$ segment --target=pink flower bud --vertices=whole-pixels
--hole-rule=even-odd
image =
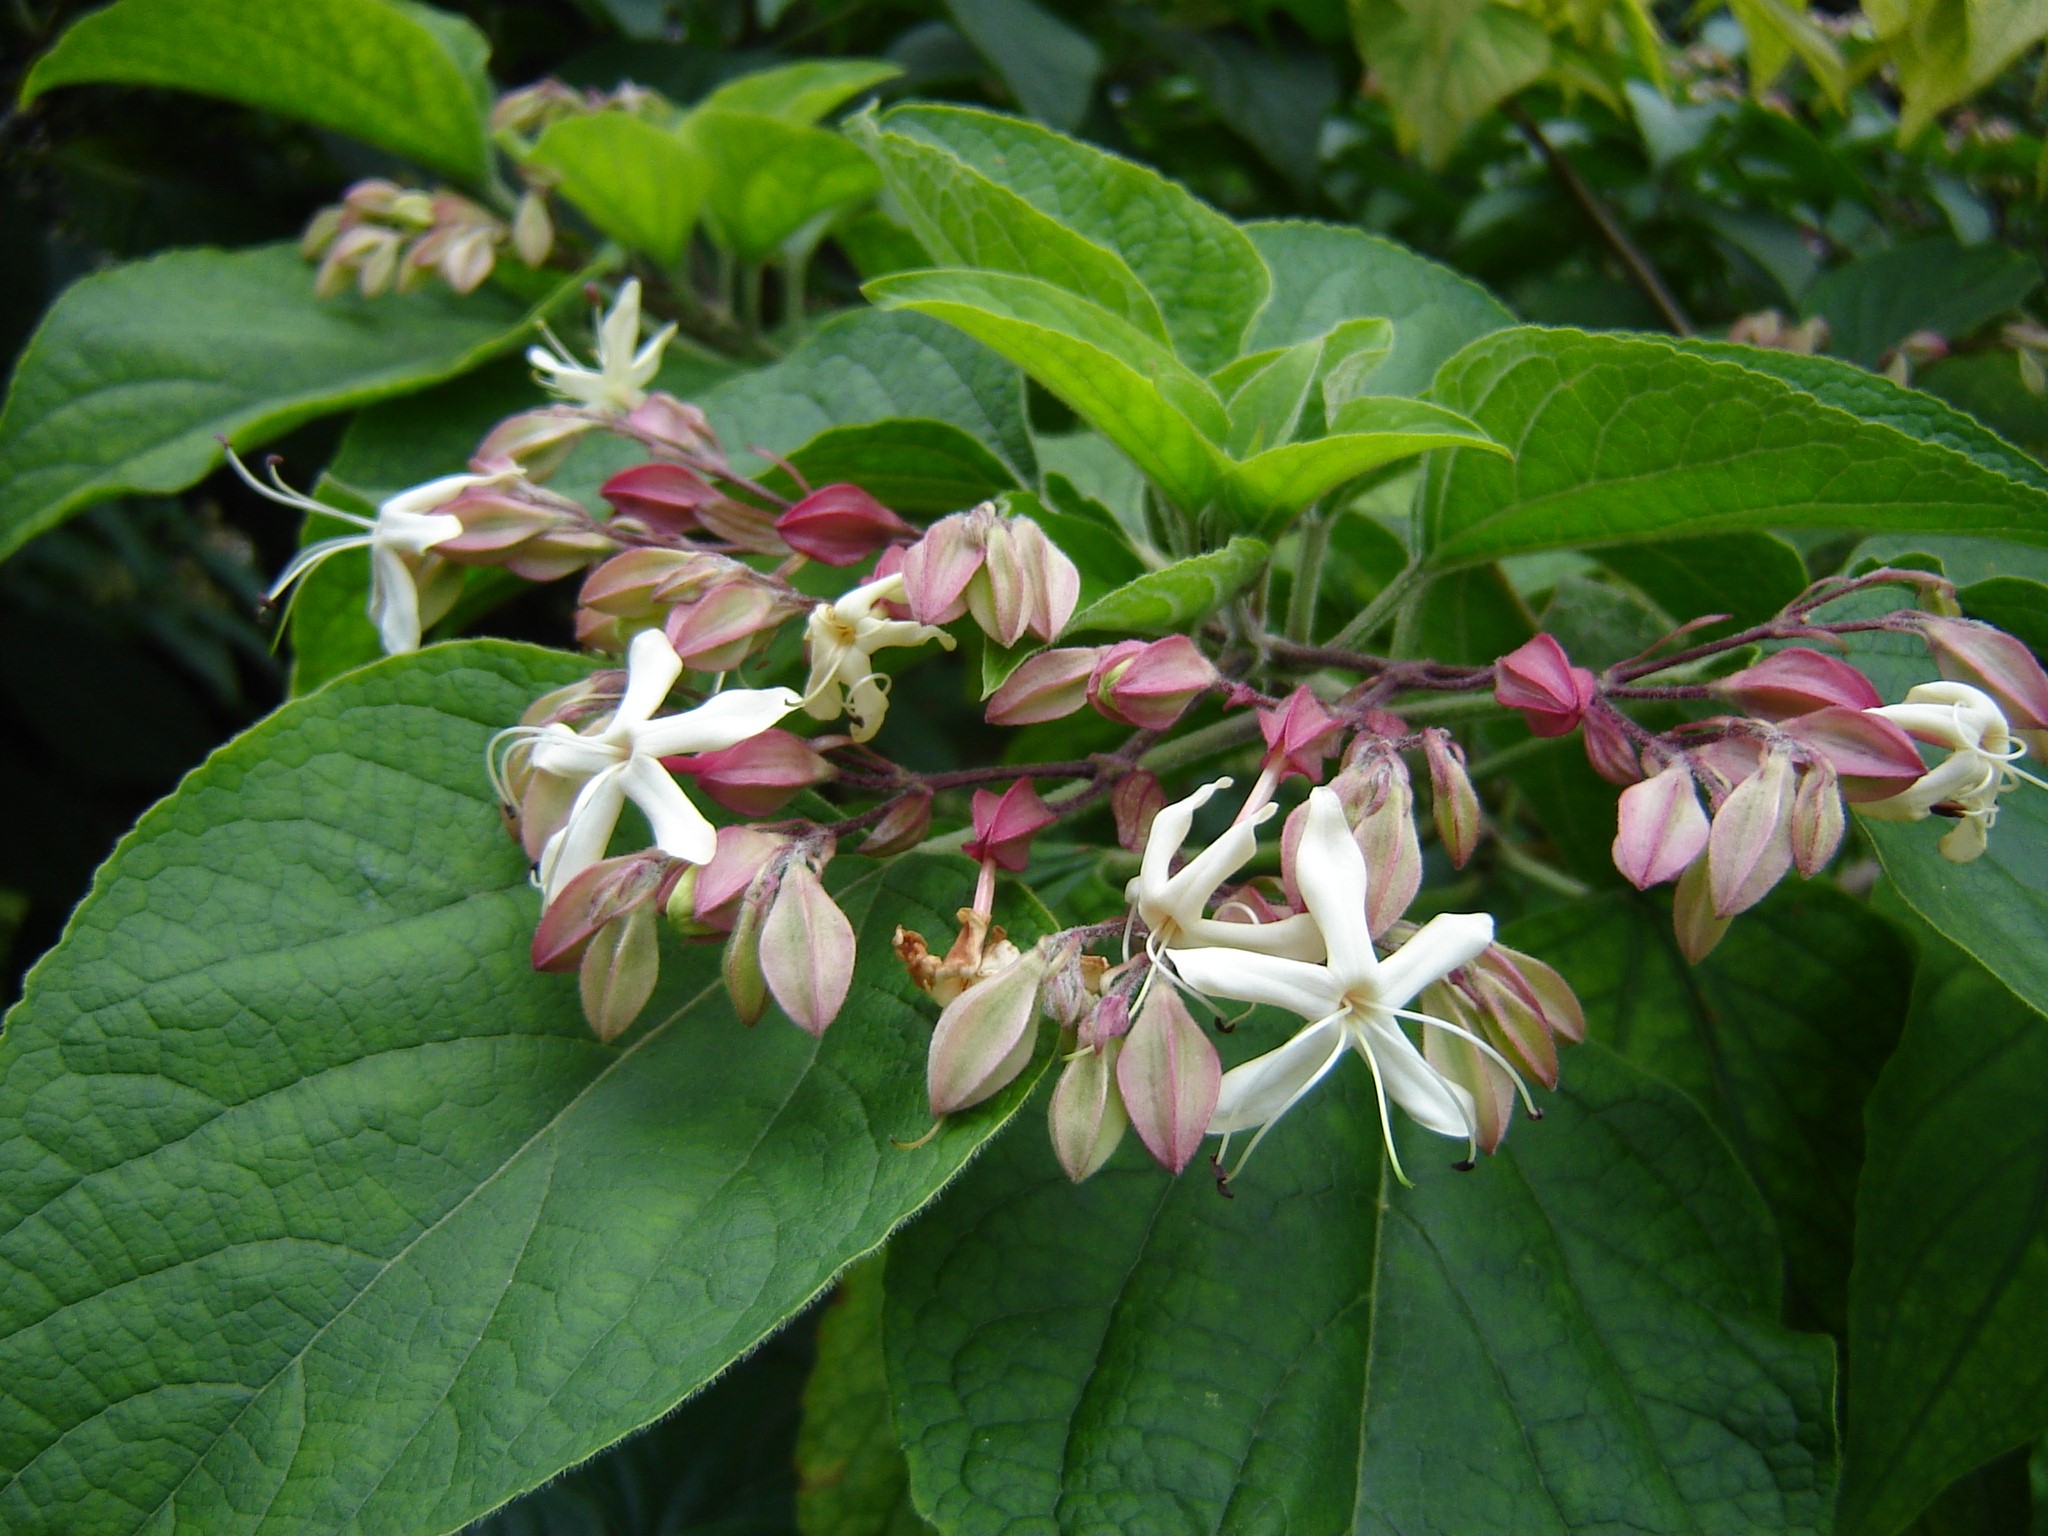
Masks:
[[[1030,612],[1024,626],[1045,642],[1056,640],[1077,606],[1081,583],[1077,567],[1045,534],[1036,522],[1022,516],[1009,519],[1011,539],[1006,555],[1017,562],[1030,599]]]
[[[657,390],[650,393],[624,417],[624,425],[653,446],[665,448],[690,458],[723,466],[724,458],[718,440],[702,410]]]
[[[1496,662],[1495,697],[1502,706],[1522,712],[1532,733],[1540,737],[1563,736],[1579,725],[1598,688],[1590,670],[1573,666],[1557,640],[1542,632]]]
[[[1017,779],[999,796],[986,790],[976,790],[972,797],[972,821],[974,836],[963,847],[964,854],[978,862],[991,859],[998,867],[1013,872],[1022,871],[1028,863],[1030,842],[1037,833],[1058,818],[1047,808],[1029,779]]]
[[[1259,709],[1258,720],[1268,750],[1261,768],[1277,770],[1283,778],[1299,773],[1313,783],[1321,782],[1324,759],[1336,748],[1343,726],[1304,685],[1297,687],[1277,709]]]
[[[1776,750],[1767,753],[1760,771],[1733,787],[1713,818],[1708,845],[1709,880],[1714,915],[1728,919],[1756,904],[1782,879],[1791,866],[1790,818],[1794,796],[1793,767],[1789,753]]]
[[[1832,706],[1782,722],[1781,732],[1827,759],[1840,777],[1841,795],[1852,804],[1887,798],[1917,780],[1927,770],[1910,736],[1886,717],[1865,711]]]
[[[1547,1021],[1535,998],[1492,969],[1473,965],[1465,973],[1469,989],[1475,993],[1480,1006],[1483,1033],[1496,1048],[1547,1087],[1555,1088],[1560,1074],[1556,1045]]]
[[[991,724],[1018,726],[1062,718],[1079,709],[1087,699],[1090,678],[1103,648],[1061,648],[1040,651],[1019,664],[989,698],[986,717]]]
[[[1383,936],[1411,905],[1420,887],[1423,871],[1421,850],[1413,813],[1413,795],[1407,771],[1398,758],[1389,753],[1383,761],[1386,788],[1377,805],[1354,823],[1354,838],[1364,855],[1368,874],[1367,916],[1369,932],[1376,938]]]
[[[1437,727],[1423,731],[1423,743],[1431,781],[1433,819],[1441,841],[1454,866],[1462,869],[1475,850],[1482,828],[1482,809],[1466,767],[1465,754],[1451,734]]]
[[[1472,1042],[1442,1029],[1423,1029],[1423,1050],[1426,1061],[1447,1079],[1465,1089],[1474,1102],[1476,1120],[1473,1131],[1476,1146],[1490,1155],[1497,1150],[1513,1120],[1517,1093],[1510,1075]],[[1418,1005],[1420,1010],[1458,1024],[1475,1033],[1483,1033],[1482,1027],[1462,993],[1450,985],[1439,983],[1425,990]]]
[[[745,825],[719,827],[713,858],[703,865],[686,867],[667,900],[667,915],[677,930],[692,938],[732,931],[744,896],[784,847],[784,839]]]
[[[1709,822],[1701,806],[1691,768],[1681,761],[1624,790],[1619,799],[1617,834],[1611,850],[1616,867],[1638,890],[1678,878],[1708,846]]]
[[[1713,685],[1715,691],[1749,713],[1771,721],[1785,720],[1834,705],[1858,711],[1881,706],[1883,699],[1865,675],[1845,661],[1805,647],[1792,647],[1773,653],[1752,666],[1729,675]]]
[[[1051,1098],[1048,1115],[1050,1136],[1056,1157],[1071,1180],[1079,1184],[1109,1160],[1129,1124],[1115,1079],[1121,1043],[1112,1040],[1102,1049],[1082,1050],[1067,1060]]]
[[[680,872],[676,862],[658,853],[640,853],[598,861],[576,875],[546,907],[531,946],[531,964],[536,971],[563,972],[576,968],[596,933],[608,924],[643,905],[653,902],[665,884],[671,884]]]
[[[1571,1043],[1584,1042],[1587,1030],[1583,1009],[1571,986],[1554,967],[1523,952],[1497,943],[1489,945],[1475,964],[1498,975],[1537,1007],[1547,1027],[1557,1036]]]
[[[1824,758],[1810,765],[1800,777],[1794,798],[1789,830],[1794,864],[1802,876],[1809,879],[1820,872],[1835,855],[1844,835],[1846,817],[1836,772]]]
[[[902,569],[909,608],[919,623],[944,624],[970,611],[982,629],[1007,647],[1016,644],[1027,630],[1043,640],[1051,641],[1065,625],[1079,597],[1079,571],[1030,518],[1004,516],[989,502],[976,508],[941,519],[904,553]]]
[[[1975,686],[1992,697],[2016,732],[2031,734],[2048,730],[2048,674],[2026,645],[2013,636],[1982,622],[1921,614],[1917,620],[1942,678]]]
[[[772,815],[800,790],[833,779],[836,771],[807,741],[779,728],[772,728],[727,749],[690,756],[678,755],[660,759],[672,773],[689,774],[714,802],[740,816],[761,817]]]
[[[880,858],[903,852],[923,841],[928,833],[932,810],[932,796],[927,792],[918,792],[906,796],[895,803],[866,835],[858,851],[866,856]]]
[[[707,502],[696,511],[697,519],[706,533],[737,549],[758,554],[782,556],[786,548],[775,528],[775,514],[770,510],[727,496],[719,496]]]
[[[561,465],[580,438],[600,425],[596,420],[571,406],[549,406],[518,413],[499,422],[483,439],[469,463],[472,471],[489,474],[516,467],[522,468],[530,479],[543,482]]]
[[[1221,1067],[1216,1050],[1175,993],[1162,983],[1151,986],[1126,1037],[1117,1064],[1117,1082],[1132,1125],[1157,1162],[1176,1175],[1185,1167],[1204,1138],[1220,1091]]]
[[[1157,776],[1148,770],[1138,769],[1120,775],[1112,789],[1110,797],[1119,845],[1131,853],[1141,853],[1146,845],[1153,820],[1166,804],[1164,790]]]
[[[1037,997],[1049,966],[1040,946],[1033,946],[994,974],[967,987],[943,1008],[935,1027],[928,1060],[929,1107],[935,1117],[953,1114],[993,1096],[1017,1077],[1030,1061],[1036,1037]]]
[[[579,969],[579,995],[586,1018],[598,1040],[609,1043],[630,1026],[644,1008],[658,980],[659,962],[658,926],[654,908],[644,904],[603,926],[585,949]]]
[[[1124,994],[1114,992],[1101,998],[1078,1028],[1077,1037],[1079,1046],[1095,1049],[1122,1038],[1129,1033],[1131,1026],[1129,1000]]]
[[[580,606],[606,615],[636,619],[650,619],[667,606],[693,597],[712,581],[731,572],[733,563],[721,556],[703,552],[639,547],[619,554],[595,567],[587,576],[577,598]]]
[[[1698,859],[1688,868],[1678,881],[1673,900],[1673,928],[1680,950],[1690,964],[1698,964],[1719,944],[1731,921],[1715,911],[1712,891],[1710,859]]]
[[[616,516],[628,518],[649,529],[668,534],[684,534],[699,528],[698,509],[721,495],[716,488],[690,468],[667,462],[650,462],[619,471],[601,485],[598,494],[611,505]]]
[[[694,601],[671,610],[664,627],[677,654],[691,671],[722,672],[737,666],[763,641],[764,636],[790,616],[790,609],[777,594],[756,580],[741,578],[714,584]]]
[[[856,939],[850,922],[826,890],[816,868],[808,860],[795,860],[787,867],[762,923],[758,961],[771,993],[790,1019],[812,1036],[821,1035],[837,1015],[849,991],[856,959]]]
[[[816,489],[781,514],[774,524],[783,541],[796,552],[833,566],[849,566],[860,562],[892,542],[916,538],[917,530],[858,486],[840,482]]]
[[[1582,738],[1589,763],[1600,777],[1613,784],[1625,786],[1638,782],[1643,776],[1641,761],[1618,715],[1604,704],[1597,703],[1588,709],[1582,720]]]
[[[1164,730],[1172,726],[1193,702],[1218,682],[1220,675],[1192,639],[1182,634],[1150,642],[1132,640],[1119,643],[1103,651],[1086,688],[1089,705],[1107,718],[1145,730]]]

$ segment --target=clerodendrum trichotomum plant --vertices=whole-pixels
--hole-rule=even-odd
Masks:
[[[1141,167],[1012,116],[912,103],[820,125],[889,70],[815,63],[740,77],[688,111],[649,91],[529,87],[486,109],[477,51],[452,19],[355,0],[425,95],[384,142],[453,184],[360,183],[292,249],[176,253],[79,283],[44,322],[0,419],[0,535],[16,543],[99,496],[187,487],[219,463],[305,524],[269,595],[293,649],[300,695],[208,760],[129,834],[27,987],[0,1046],[0,1530],[29,1533],[560,1531],[603,1477],[710,1476],[778,1441],[777,1371],[804,1370],[796,1516],[806,1532],[1891,1532],[2044,1430],[2048,1074],[2048,673],[2048,471],[1967,415],[1849,362],[1734,344],[1522,326],[1471,283],[1356,229],[1234,221]],[[131,20],[171,0],[125,0],[51,54],[43,86],[106,77]],[[328,467],[260,451],[276,432],[359,407]],[[586,1471],[552,1480],[708,1389],[702,1402]]]

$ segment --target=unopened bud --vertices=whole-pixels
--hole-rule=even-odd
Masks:
[[[835,778],[834,767],[805,740],[779,728],[771,728],[728,748],[708,753],[662,758],[661,763],[673,773],[690,775],[711,800],[736,814],[755,818],[773,815],[801,790]]]
[[[1621,792],[1612,855],[1617,868],[1638,890],[1678,878],[1707,848],[1710,824],[1701,806],[1692,771],[1682,760]]]
[[[1317,784],[1321,781],[1324,759],[1337,747],[1343,724],[1304,686],[1298,686],[1278,708],[1258,710],[1258,720],[1267,749],[1262,768],[1277,770],[1282,777],[1298,774]]]
[[[675,650],[688,669],[706,672],[724,672],[738,666],[793,611],[777,594],[756,579],[743,577],[714,584],[692,602],[673,608],[663,626]]]
[[[1131,1029],[1131,1017],[1128,997],[1119,991],[1102,997],[1078,1027],[1078,1043],[1084,1047],[1095,1048],[1123,1038]]]
[[[836,482],[811,492],[777,517],[773,527],[791,550],[833,566],[849,566],[864,560],[888,544],[917,537],[917,530],[857,485]]]
[[[923,624],[945,624],[966,613],[964,594],[969,582],[980,569],[985,555],[986,530],[996,516],[992,505],[986,504],[969,512],[950,515],[931,525],[920,539],[903,554],[901,572],[904,578],[906,601],[914,618]]]
[[[963,847],[964,854],[978,862],[990,859],[999,867],[1012,872],[1022,871],[1028,863],[1030,844],[1035,835],[1058,818],[1043,802],[1031,781],[1018,778],[1000,796],[978,788],[972,796],[972,837]]]
[[[1786,751],[1768,751],[1759,772],[1733,787],[1713,818],[1707,849],[1713,910],[1718,917],[1729,919],[1759,902],[1782,878],[1791,866],[1790,821],[1794,792],[1792,759]]]
[[[531,963],[537,971],[560,972],[576,968],[598,931],[626,914],[652,902],[674,874],[676,862],[658,853],[641,853],[602,860],[577,873],[548,904],[537,927],[531,948]]]
[[[717,829],[715,853],[704,865],[688,867],[668,898],[667,916],[679,932],[690,938],[733,930],[743,898],[784,846],[781,838],[751,827],[734,825]]]
[[[762,926],[759,950],[760,966],[775,1000],[797,1026],[818,1037],[838,1014],[850,988],[856,957],[856,939],[850,922],[830,896],[812,863],[796,859],[786,868]]]
[[[1152,641],[1124,640],[1101,653],[1087,686],[1088,704],[1107,718],[1145,730],[1165,730],[1177,722],[1191,704],[1219,682],[1219,673],[1193,640],[1183,634]]]
[[[644,1008],[659,978],[658,922],[652,906],[642,905],[600,928],[584,952],[579,970],[579,994],[586,1018],[599,1041],[610,1042],[630,1026]]]
[[[933,802],[930,792],[918,791],[899,798],[866,835],[858,851],[865,856],[880,858],[902,853],[922,842],[928,834]]]
[[[1982,622],[1929,614],[1916,618],[1943,679],[1977,686],[1995,701],[2013,729],[2039,755],[2048,752],[2048,673],[2025,644],[2012,635]]]
[[[1516,1092],[1512,1077],[1472,1041],[1445,1030],[1423,1027],[1423,1053],[1426,1061],[1449,1081],[1465,1089],[1473,1100],[1476,1118],[1472,1133],[1479,1149],[1490,1154],[1497,1150],[1513,1120]],[[1424,991],[1417,1006],[1422,1011],[1478,1033],[1481,1026],[1457,988],[1439,982]]]
[[[1041,946],[1032,946],[997,973],[966,988],[943,1009],[936,1024],[928,1058],[929,1109],[936,1118],[958,1112],[991,1097],[1015,1079],[1030,1061],[1035,1043],[1038,993],[1049,966]]]
[[[532,481],[545,481],[564,461],[579,439],[599,425],[595,419],[572,406],[547,406],[524,411],[502,420],[483,438],[470,462],[470,467],[478,473],[495,473],[508,467],[521,467]]]
[[[1125,1039],[1117,1064],[1117,1080],[1127,1115],[1147,1148],[1162,1166],[1177,1174],[1185,1167],[1204,1138],[1220,1092],[1221,1065],[1214,1047],[1173,990],[1163,983],[1151,986]]]
[[[671,534],[683,534],[700,527],[698,511],[722,494],[700,475],[681,465],[664,462],[650,462],[618,472],[605,481],[598,491],[620,517],[630,518],[648,529]]]
[[[986,714],[989,723],[1006,726],[1019,726],[1062,718],[1081,708],[1087,700],[1091,677],[1103,648],[1058,648],[1040,651],[1024,660],[989,697]]]
[[[610,616],[649,621],[663,614],[666,608],[697,596],[714,581],[728,575],[733,565],[723,557],[699,551],[641,548],[624,551],[590,570],[577,597],[580,607]]]
[[[1716,913],[1713,898],[1709,858],[1695,861],[1679,879],[1673,898],[1673,919],[1674,933],[1681,952],[1690,963],[1698,964],[1719,944],[1731,920]]]
[[[1101,1167],[1115,1151],[1129,1123],[1115,1078],[1121,1043],[1113,1040],[1100,1049],[1082,1049],[1067,1060],[1051,1098],[1048,1118],[1051,1141],[1059,1163],[1073,1182],[1080,1183]]]
[[[1624,787],[1638,782],[1643,776],[1641,761],[1619,715],[1603,703],[1595,701],[1582,718],[1582,739],[1589,763],[1600,777],[1608,782]]]
[[[1803,878],[1812,878],[1828,864],[1838,849],[1845,833],[1845,813],[1837,776],[1832,766],[1823,759],[1810,765],[1800,777],[1794,797],[1789,830],[1794,864]]]
[[[1587,1030],[1583,1008],[1570,985],[1554,967],[1532,956],[1499,943],[1490,944],[1476,964],[1505,978],[1516,990],[1535,1004],[1549,1030],[1569,1043],[1583,1043]]]
[[[1474,852],[1482,830],[1482,809],[1467,768],[1464,752],[1449,732],[1434,727],[1423,732],[1423,742],[1431,783],[1433,819],[1440,839],[1454,866],[1462,869]]]
[[[757,1023],[767,1009],[769,990],[760,955],[763,921],[776,890],[775,873],[772,865],[759,870],[734,912],[731,932],[722,954],[721,975],[738,1019],[749,1027]]]
[[[1028,630],[1046,642],[1058,637],[1079,598],[1079,571],[1030,518],[1007,516],[989,502],[940,520],[905,552],[902,565],[907,603],[918,622],[941,625],[970,612],[981,627],[1005,646],[1015,645]]]
[[[511,226],[511,240],[514,251],[525,265],[531,268],[540,268],[546,261],[554,244],[554,229],[544,195],[529,188],[519,199]]]
[[[649,443],[692,458],[723,465],[722,449],[705,413],[698,407],[681,401],[663,392],[653,390],[623,418],[624,425]]]
[[[1166,804],[1163,787],[1155,774],[1145,769],[1136,769],[1119,776],[1111,791],[1110,800],[1119,845],[1131,853],[1141,853],[1147,843],[1153,820]]]
[[[1464,972],[1479,1004],[1483,1033],[1502,1053],[1547,1087],[1555,1088],[1559,1076],[1557,1050],[1548,1022],[1533,996],[1494,969],[1474,965]]]
[[[1883,704],[1881,696],[1863,673],[1845,661],[1805,647],[1792,647],[1773,653],[1752,666],[1729,675],[1713,685],[1715,691],[1752,715],[1774,721],[1789,719],[1834,705],[1860,711]]]
[[[1542,632],[1496,662],[1495,697],[1502,706],[1522,712],[1532,733],[1542,738],[1566,735],[1580,724],[1598,688],[1590,670],[1573,666],[1557,640]]]

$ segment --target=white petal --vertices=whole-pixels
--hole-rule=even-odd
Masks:
[[[1229,786],[1233,780],[1225,776],[1203,786],[1190,796],[1162,807],[1153,817],[1137,880],[1143,889],[1154,894],[1163,891],[1171,873],[1172,862],[1191,829],[1195,812],[1220,790]]]
[[[1200,916],[1219,886],[1242,866],[1256,850],[1256,827],[1268,817],[1263,813],[1252,820],[1233,824],[1168,880],[1158,894],[1160,906],[1171,913],[1179,924]]]
[[[578,794],[563,825],[545,844],[538,864],[544,899],[551,901],[570,880],[603,857],[623,806],[625,792],[621,781],[623,765],[616,765],[591,778]]]
[[[698,865],[709,862],[716,850],[716,832],[712,825],[688,798],[672,776],[653,757],[635,756],[625,765],[620,778],[625,794],[647,816],[656,846],[669,855]]]
[[[632,638],[628,653],[628,676],[624,695],[614,717],[613,730],[623,726],[628,731],[645,724],[664,701],[682,671],[682,664],[672,645],[660,629],[642,630]]]
[[[1372,981],[1378,970],[1367,915],[1368,880],[1364,856],[1352,834],[1339,796],[1321,785],[1310,792],[1303,831],[1293,859],[1293,873],[1305,905],[1322,932],[1332,972],[1343,990]]]
[[[717,751],[750,739],[769,729],[803,702],[793,690],[781,687],[761,690],[729,689],[684,712],[648,722],[633,733],[635,752],[652,756]]]
[[[470,488],[506,478],[501,475],[459,473],[439,477],[402,491],[380,504],[378,521],[381,532],[388,518],[415,518],[430,513]],[[455,531],[461,531],[459,521]]]
[[[1353,1043],[1376,1062],[1387,1096],[1425,1129],[1464,1140],[1473,1134],[1476,1107],[1467,1091],[1439,1074],[1395,1023],[1370,1020],[1352,1034]]]
[[[1338,1009],[1342,997],[1325,967],[1279,956],[1222,948],[1168,949],[1166,959],[1189,986],[1207,995],[1281,1007],[1309,1019],[1319,1018]]]
[[[374,541],[371,545],[371,578],[368,603],[369,617],[378,630],[383,648],[388,655],[408,654],[419,649],[421,634],[417,591],[411,571],[396,552]]]
[[[1270,922],[1229,921],[1205,916],[1179,925],[1175,948],[1222,947],[1275,955],[1311,963],[1321,963],[1325,952],[1322,936],[1312,917],[1303,912]]]
[[[640,330],[641,292],[639,280],[629,279],[620,287],[613,306],[600,323],[598,339],[598,357],[601,368],[607,372],[630,367]]]
[[[1476,959],[1492,941],[1494,928],[1492,917],[1481,914],[1441,914],[1428,922],[1396,952],[1380,961],[1376,996],[1381,1005],[1390,1008],[1405,1007],[1422,989]]]
[[[1298,1032],[1287,1042],[1224,1073],[1208,1128],[1209,1134],[1227,1134],[1263,1126],[1275,1119],[1301,1092],[1340,1058],[1347,1038],[1340,1021],[1327,1018]]]
[[[552,775],[575,779],[587,779],[619,763],[624,755],[620,748],[600,739],[581,735],[562,722],[551,722],[534,735],[530,760],[536,770]]]

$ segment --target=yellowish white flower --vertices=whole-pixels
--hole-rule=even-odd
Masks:
[[[937,626],[895,619],[876,611],[882,604],[904,599],[904,579],[898,573],[861,585],[834,602],[817,604],[809,616],[805,640],[811,669],[802,705],[811,716],[823,720],[847,713],[854,741],[867,742],[877,733],[886,715],[888,679],[876,671],[872,658],[876,650],[892,647],[913,647],[934,639],[950,651],[956,642]]]
[[[1877,820],[1917,821],[1936,813],[1956,818],[1956,824],[1938,843],[1939,852],[1951,862],[1968,863],[1983,855],[1997,815],[1999,795],[2023,782],[2047,789],[2048,783],[2013,766],[2028,750],[2011,732],[2007,718],[1989,694],[1967,683],[1943,681],[1922,684],[1910,689],[1902,703],[1868,711],[1886,718],[1920,742],[1948,749],[1949,755],[1901,792],[1886,799],[1857,805],[1859,813]]]
[[[578,361],[560,340],[544,329],[549,346],[531,346],[526,357],[546,387],[559,396],[590,409],[622,415],[640,405],[660,366],[662,353],[678,327],[671,322],[641,346],[641,291],[638,279],[630,279],[621,286],[611,309],[598,319],[596,368]]]

